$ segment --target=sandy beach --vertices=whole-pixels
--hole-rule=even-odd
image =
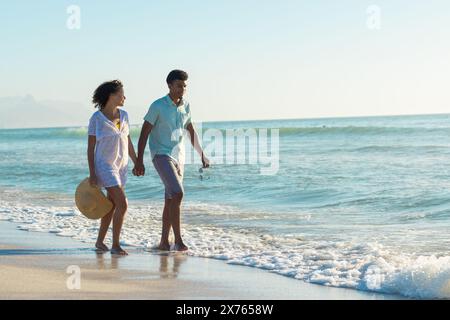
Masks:
[[[350,289],[334,288],[311,284],[252,268],[230,265],[218,260],[191,257],[184,254],[151,252],[130,248],[128,257],[115,257],[108,254],[97,254],[90,246],[65,237],[60,237],[46,233],[20,231],[16,229],[17,225],[10,222],[0,222],[0,280],[1,286],[0,299],[159,299],[163,300],[182,299],[206,300],[211,299],[386,299],[398,299],[402,297],[362,292]],[[78,266],[80,271],[80,288],[69,289],[67,282],[72,275],[70,266]]]

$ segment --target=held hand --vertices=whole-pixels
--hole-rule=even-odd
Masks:
[[[135,166],[133,170],[133,174],[135,174],[137,176],[144,176],[145,174],[145,166],[140,162],[136,162]]]
[[[94,175],[90,175],[89,180],[90,185],[93,187],[97,186],[97,178],[95,174]]]
[[[203,168],[207,168],[210,167],[210,162],[208,158],[202,153],[202,160]]]

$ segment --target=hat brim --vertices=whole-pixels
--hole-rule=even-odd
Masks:
[[[104,194],[98,186],[91,186],[89,182],[89,178],[86,178],[79,184],[76,190],[75,195],[75,202],[77,207],[81,213],[85,216],[90,219],[99,219],[103,217],[113,209],[113,204]]]

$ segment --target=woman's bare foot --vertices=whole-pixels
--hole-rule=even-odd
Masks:
[[[113,247],[111,250],[111,254],[118,255],[123,255],[121,256],[128,255],[128,253],[119,246],[120,247]]]
[[[170,244],[165,242],[161,242],[158,247],[159,250],[164,251],[170,251]]]
[[[173,248],[177,251],[187,251],[188,249],[188,248],[182,241],[180,242],[175,243],[175,248]]]
[[[97,250],[95,251],[100,252],[105,252],[109,251],[109,248],[102,242],[97,242],[95,245],[95,246]]]

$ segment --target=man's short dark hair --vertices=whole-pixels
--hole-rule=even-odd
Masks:
[[[171,84],[173,81],[178,80],[186,81],[188,79],[188,75],[185,71],[179,70],[172,70],[168,75],[166,80],[167,84]]]

